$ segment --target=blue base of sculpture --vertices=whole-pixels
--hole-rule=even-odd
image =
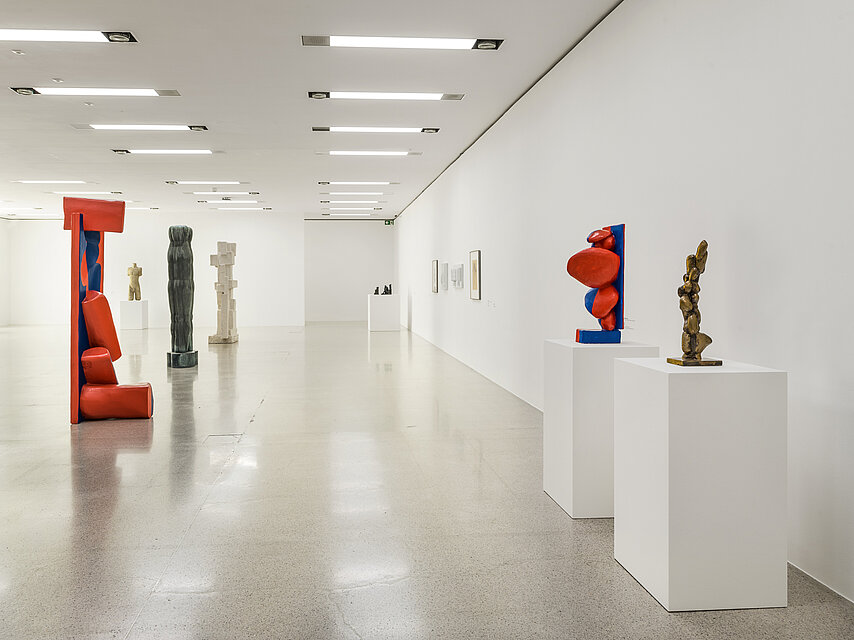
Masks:
[[[584,330],[578,329],[576,333],[576,342],[586,344],[617,344],[621,343],[621,332],[618,330],[608,331],[598,330]]]

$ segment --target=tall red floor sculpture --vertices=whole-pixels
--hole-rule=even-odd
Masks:
[[[64,229],[72,231],[71,260],[71,357],[70,422],[76,424],[85,419],[132,418],[149,418],[153,413],[153,396],[150,384],[118,385],[112,363],[122,355],[109,305],[103,293],[104,245],[104,232],[123,232],[125,202],[72,198],[64,198]]]

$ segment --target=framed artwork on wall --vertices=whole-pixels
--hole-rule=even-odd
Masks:
[[[442,290],[448,290],[449,274],[449,267],[448,263],[441,263],[440,266],[439,278],[440,282],[440,286]]]
[[[439,290],[438,267],[438,260],[432,260],[432,292],[437,294]]]
[[[481,300],[481,269],[480,265],[481,259],[481,250],[475,250],[470,252],[470,298],[474,300]]]
[[[459,263],[450,268],[450,279],[451,285],[455,288],[463,288],[463,281],[464,265],[461,263]]]

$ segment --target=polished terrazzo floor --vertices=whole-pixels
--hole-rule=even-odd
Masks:
[[[612,558],[612,520],[573,521],[541,491],[541,413],[422,340],[406,332],[369,334],[363,324],[241,330],[239,345],[206,345],[204,330],[197,330],[198,370],[166,370],[167,330],[123,332],[118,374],[122,382],[151,381],[155,389],[156,413],[152,421],[113,421],[69,427],[67,419],[67,334],[62,328],[0,328],[0,628],[0,638],[131,638],[135,639],[362,638],[785,639],[854,639],[854,606],[796,570],[790,568],[788,609],[668,614]]]

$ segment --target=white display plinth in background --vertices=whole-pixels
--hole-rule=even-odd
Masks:
[[[123,300],[120,303],[120,326],[121,330],[136,330],[148,328],[148,300],[133,301]]]
[[[615,358],[658,357],[659,347],[631,342],[616,344],[581,344],[569,339],[545,340],[544,351],[543,475],[543,489],[557,504],[573,518],[592,518],[613,517],[613,397],[613,363]]]
[[[615,559],[669,611],[778,607],[787,605],[787,529],[786,512],[787,460],[787,373],[731,361],[716,367],[683,367],[669,364],[663,359],[628,359],[615,361],[615,511],[614,534]]]
[[[400,300],[397,294],[389,295],[368,295],[368,331],[400,331]]]

